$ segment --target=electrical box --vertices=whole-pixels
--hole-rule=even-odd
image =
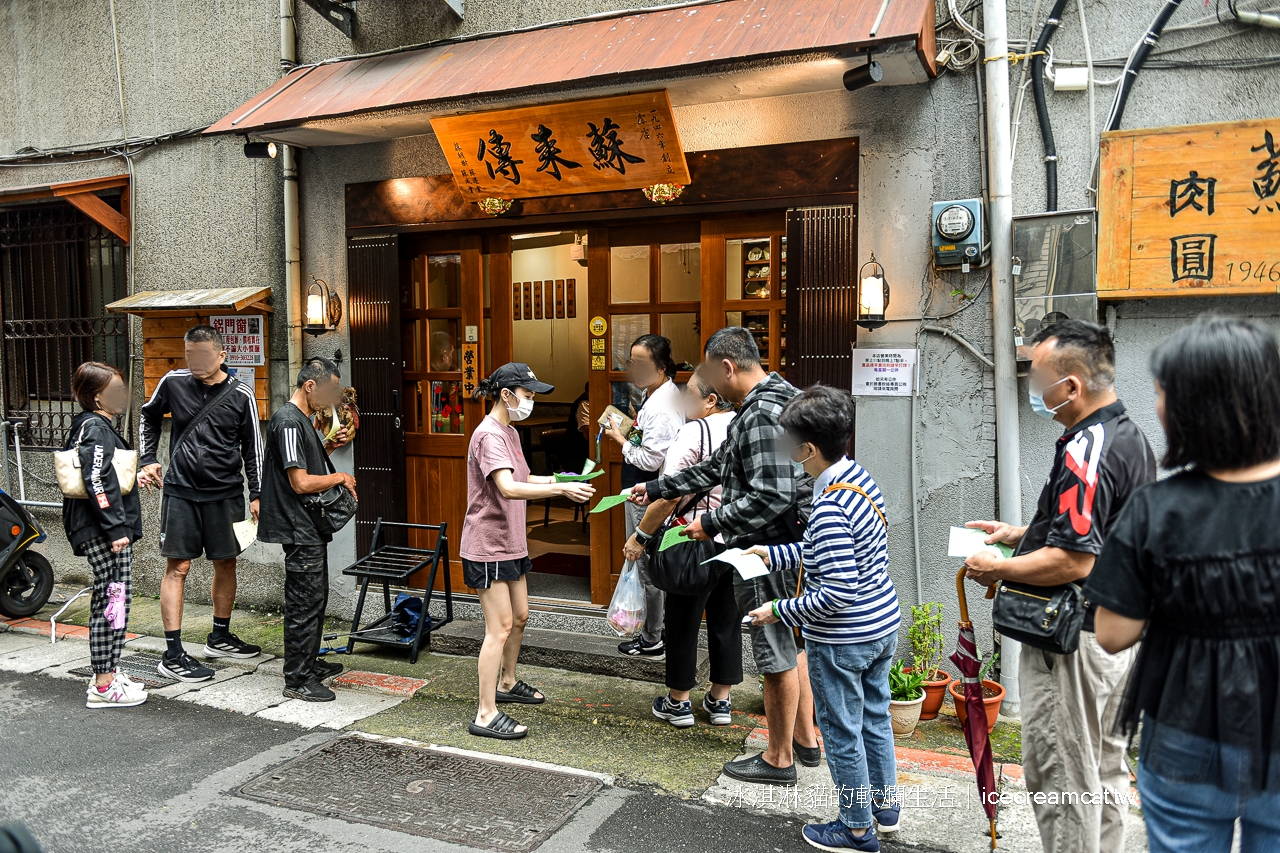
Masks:
[[[961,200],[937,202],[933,203],[932,228],[932,239],[934,266],[949,267],[980,264],[982,259],[982,251],[985,240],[983,225],[982,203],[980,199]]]

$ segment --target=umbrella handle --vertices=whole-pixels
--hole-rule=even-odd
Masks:
[[[960,610],[960,618],[962,622],[967,623],[970,621],[967,607],[967,601],[964,583],[966,569],[963,565],[956,574],[956,585]]]

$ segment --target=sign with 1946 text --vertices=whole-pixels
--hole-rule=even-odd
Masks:
[[[1280,292],[1280,118],[1109,132],[1102,134],[1099,197],[1098,294],[1099,299],[1270,293]]]

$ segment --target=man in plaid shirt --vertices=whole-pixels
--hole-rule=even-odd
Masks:
[[[812,480],[779,451],[778,440],[783,432],[778,420],[785,405],[799,391],[776,374],[764,372],[754,335],[743,327],[726,327],[713,334],[706,345],[704,368],[716,391],[726,399],[740,403],[739,413],[729,425],[727,437],[710,459],[670,476],[634,486],[630,492],[635,503],[702,493],[718,485],[722,487],[722,505],[699,516],[684,531],[692,539],[718,538],[731,548],[800,542],[812,492]],[[821,759],[814,728],[813,703],[801,644],[786,625],[751,626],[752,650],[758,671],[765,676],[764,699],[770,734],[769,747],[763,754],[724,765],[725,774],[740,781],[770,784],[796,783],[795,757],[806,766],[817,766]],[[795,595],[798,578],[794,568],[747,580],[734,576],[735,597],[743,614],[766,602]]]

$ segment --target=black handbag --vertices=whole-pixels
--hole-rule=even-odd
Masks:
[[[324,536],[332,536],[346,526],[357,513],[358,503],[345,486],[336,485],[322,492],[303,496],[303,504],[311,517],[318,533]],[[328,455],[321,449],[330,473],[337,473]]]
[[[697,505],[707,499],[709,493],[703,492],[680,504],[644,547],[648,560],[649,579],[655,587],[671,594],[696,596],[711,590],[730,567],[720,561],[706,563],[724,550],[724,546],[711,540],[684,540],[663,551],[659,550],[664,533],[675,524],[675,520],[686,512],[696,509]],[[704,459],[709,455],[710,427],[699,419],[701,429],[699,455]]]
[[[1059,586],[1045,587],[999,580],[992,610],[993,626],[1000,634],[1035,648],[1059,654],[1069,654],[1077,650],[1081,631],[1088,607],[1080,584],[1070,583]]]

